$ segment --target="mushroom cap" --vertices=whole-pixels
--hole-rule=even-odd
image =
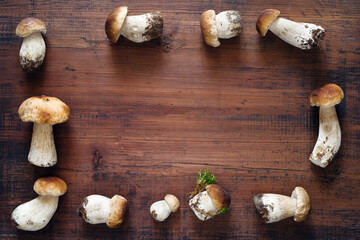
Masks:
[[[110,210],[109,214],[107,218],[107,223],[106,223],[109,228],[118,228],[123,222],[125,218],[125,215],[127,207],[127,200],[123,197],[119,195],[114,195],[110,200]]]
[[[336,105],[340,103],[344,96],[343,90],[337,85],[335,84],[327,84],[325,85],[312,91],[309,98],[311,107],[312,106],[325,107],[330,107]]]
[[[16,30],[16,35],[20,37],[26,37],[35,32],[41,32],[42,34],[46,34],[47,30],[46,31],[46,27],[43,21],[37,18],[30,17],[24,19],[17,25]]]
[[[180,203],[177,197],[171,194],[167,194],[164,198],[165,201],[168,205],[172,211],[172,212],[176,212],[179,209]]]
[[[116,43],[117,42],[119,37],[120,37],[120,32],[124,23],[124,21],[128,13],[128,7],[126,6],[120,6],[111,12],[108,17],[105,24],[105,31],[107,36],[112,43]]]
[[[256,28],[260,36],[264,37],[273,21],[277,18],[280,13],[280,11],[275,9],[265,9],[260,15],[258,19],[256,24]]]
[[[45,178],[41,178],[36,181],[33,188],[35,192],[39,195],[54,196],[60,196],[66,193],[67,189],[67,185],[62,179],[55,177],[43,177]]]
[[[21,104],[18,110],[18,114],[22,121],[27,122],[35,122],[41,124],[48,124],[52,125],[65,122],[69,119],[70,114],[70,110],[68,106],[63,102],[56,97],[40,96],[36,96],[27,99]]]
[[[213,47],[218,47],[220,44],[217,34],[216,21],[216,15],[214,10],[208,10],[204,12],[203,12],[201,16],[201,18],[200,25],[204,40],[207,44]]]
[[[296,199],[297,201],[296,205],[296,209],[294,217],[294,221],[299,222],[305,220],[311,207],[310,200],[310,198],[308,194],[304,188],[300,187],[296,187],[293,191],[291,197]]]
[[[228,208],[230,204],[231,200],[231,198],[227,191],[219,185],[217,184],[211,184],[206,186],[206,190],[217,209],[220,211],[225,208]]]

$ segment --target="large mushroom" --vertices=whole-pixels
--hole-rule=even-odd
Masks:
[[[334,84],[327,84],[315,90],[311,93],[309,98],[311,106],[316,106],[320,107],[319,118],[319,132],[317,141],[311,154],[309,160],[314,164],[321,167],[325,168],[332,160],[337,153],[340,147],[341,143],[341,130],[338,119],[335,106],[341,102],[344,96],[343,90],[338,86]]]
[[[39,196],[31,201],[24,203],[15,208],[11,215],[11,220],[15,223],[17,228],[21,230],[28,231],[37,231],[45,227],[49,222],[56,211],[58,206],[59,196],[62,196],[67,190],[67,186],[65,182],[61,179],[56,177],[45,177],[37,180],[34,185],[34,190]]]
[[[114,195],[111,199],[107,197],[100,195],[91,195],[84,198],[80,206],[77,211],[82,218],[87,222],[91,224],[99,224],[106,223],[109,228],[118,228],[124,222],[127,205],[127,200],[123,197],[119,195]]]
[[[301,187],[296,187],[293,191],[290,197],[284,195],[276,194],[269,193],[256,195],[254,198],[254,203],[257,210],[262,217],[266,223],[270,223],[277,222],[290,217],[293,217],[294,221],[299,222],[305,220],[307,216],[310,209],[310,199],[305,189]]]
[[[128,12],[128,6],[122,6],[117,8],[109,14],[105,24],[105,31],[107,36],[112,43],[116,43],[121,35],[122,35],[129,40],[138,43],[149,41],[156,38],[160,37],[162,33],[163,27],[163,18],[161,12],[157,11],[140,15],[131,16],[127,16]]]
[[[198,218],[203,221],[210,219],[217,215],[222,214],[227,212],[231,201],[231,197],[225,189],[216,183],[217,182],[215,176],[208,171],[210,170],[206,170],[203,174],[199,170],[199,176],[197,180],[197,185],[194,191],[190,193],[189,200],[189,205],[190,207]]]
[[[268,30],[269,30],[284,41],[291,45],[299,48],[305,50],[316,48],[320,46],[325,36],[325,30],[320,26],[314,24],[306,23],[300,23],[279,17],[280,11],[275,9],[265,9],[260,15],[257,21],[256,26],[258,33],[263,37],[265,36]]]
[[[29,162],[40,167],[49,167],[55,165],[57,161],[57,157],[53,134],[53,130],[52,125],[65,122],[69,119],[70,114],[70,110],[68,106],[60,100],[58,98],[45,96],[36,96],[26,99],[20,106],[18,110],[19,117],[25,122],[34,122],[31,145],[28,157]]]
[[[167,194],[164,198],[164,200],[161,200],[156,202],[151,205],[150,209],[150,213],[155,220],[158,221],[165,221],[169,216],[172,212],[176,212],[179,209],[180,203],[177,197],[171,194]]]
[[[45,57],[46,50],[46,46],[42,34],[46,34],[46,27],[43,21],[37,18],[30,17],[22,20],[17,26],[16,31],[16,35],[23,38],[23,40],[19,55],[20,57],[20,63],[23,70],[30,72],[35,70],[41,66]]]
[[[240,35],[241,31],[241,16],[239,11],[232,10],[220,12],[217,16],[214,10],[208,10],[202,13],[200,23],[201,29],[205,43],[212,47],[216,47],[220,46],[219,38],[226,39],[232,38]]]

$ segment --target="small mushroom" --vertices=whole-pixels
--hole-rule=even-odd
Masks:
[[[309,160],[314,164],[321,167],[325,168],[332,160],[337,153],[340,147],[341,143],[341,130],[338,119],[335,106],[341,102],[344,96],[343,90],[338,86],[334,84],[327,84],[315,90],[311,93],[309,98],[311,106],[316,106],[320,107],[319,118],[319,132],[317,141],[311,154]]]
[[[70,110],[68,106],[60,100],[58,98],[45,96],[36,96],[26,99],[20,106],[18,110],[19,117],[25,122],[34,122],[31,145],[28,157],[29,162],[40,167],[49,167],[55,165],[57,161],[57,157],[53,134],[53,130],[52,125],[65,122],[69,119],[70,114]]]
[[[280,11],[273,9],[265,9],[260,15],[257,21],[256,26],[258,32],[263,38],[269,29],[272,32],[281,39],[289,44],[299,48],[305,50],[316,48],[320,46],[325,36],[325,30],[320,26],[314,24],[306,23],[300,23],[279,17]]]
[[[291,197],[286,196],[278,194],[274,194],[270,193],[256,195],[254,198],[255,207],[266,223],[270,223],[277,222],[290,217],[293,217],[294,221],[299,222],[305,220],[307,216],[310,209],[310,199],[307,193],[304,188],[300,187],[296,187],[293,191]]]
[[[19,53],[20,57],[20,62],[22,69],[28,72],[34,71],[41,66],[45,57],[46,50],[46,46],[42,34],[46,34],[46,27],[43,21],[37,18],[30,17],[22,20],[17,26],[16,31],[16,35],[23,38],[23,42]]]
[[[107,36],[112,43],[116,43],[121,35],[122,35],[129,40],[138,43],[149,41],[156,38],[160,37],[162,33],[163,27],[163,18],[161,12],[157,11],[140,15],[132,16],[127,16],[128,12],[128,6],[122,6],[115,9],[108,17],[105,24],[105,31]]]
[[[240,35],[241,29],[241,16],[239,11],[232,10],[228,11],[223,11],[216,15],[214,10],[208,10],[202,13],[201,18],[200,25],[204,40],[207,44],[213,47],[217,47],[220,46],[219,38],[226,39],[232,38]]]
[[[189,205],[195,214],[200,220],[204,221],[214,217],[216,215],[221,214],[227,211],[231,201],[230,195],[227,192],[227,191],[217,184],[211,184],[206,186],[206,190],[196,195],[191,199],[189,201]]]
[[[156,202],[151,205],[150,209],[150,213],[155,220],[158,221],[164,221],[168,218],[171,213],[171,212],[175,212],[179,209],[180,203],[177,197],[171,194],[167,194],[164,198],[164,200],[161,200]]]
[[[15,223],[17,228],[21,230],[28,231],[37,231],[45,227],[49,222],[57,209],[58,205],[59,196],[63,195],[67,190],[67,186],[65,182],[61,179],[56,177],[45,177],[37,180],[34,185],[34,190],[39,196],[31,201],[24,203],[20,205],[12,212],[11,219]]]
[[[99,224],[106,223],[109,228],[118,228],[122,224],[124,220],[127,207],[127,200],[123,197],[119,195],[114,195],[111,199],[107,197],[100,195],[91,195],[85,198],[84,198],[80,206],[77,211],[82,218],[87,222],[91,224]]]

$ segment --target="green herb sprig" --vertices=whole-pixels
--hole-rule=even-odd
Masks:
[[[215,175],[212,174],[209,169],[205,169],[203,173],[201,169],[198,173],[197,181],[196,179],[197,184],[193,192],[189,193],[189,199],[193,198],[194,196],[203,191],[204,191],[206,186],[208,185],[217,183],[217,181]]]

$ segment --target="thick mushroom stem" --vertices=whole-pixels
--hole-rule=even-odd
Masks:
[[[320,26],[308,23],[299,23],[279,17],[273,21],[269,28],[270,31],[287,43],[296,47],[300,48],[304,50],[311,49],[315,48],[321,45],[321,43],[325,36],[325,30]]]
[[[160,200],[162,201],[158,201],[152,204],[150,208],[150,212],[153,218],[158,221],[163,221],[167,219],[171,213],[172,211],[168,204],[167,204],[165,200]]]
[[[83,200],[79,209],[78,210],[79,215],[87,222],[91,224],[98,224],[105,223],[107,222],[107,218],[110,212],[110,198],[104,196],[98,195],[90,195]]]
[[[216,15],[215,20],[216,18],[216,22],[217,34],[218,38],[227,39],[234,37],[239,35],[241,31],[241,22],[240,24],[241,18],[240,13],[237,11],[231,10],[229,11],[223,11]]]
[[[277,222],[284,219],[295,216],[297,201],[295,198],[277,194],[259,194],[254,197],[254,202],[257,210],[262,216],[266,223],[270,223]]]
[[[38,196],[38,197],[28,202],[22,204],[17,207],[12,213],[11,217],[13,221],[17,226],[17,228],[26,231],[36,231],[41,229],[45,227],[51,219],[55,212],[58,206],[58,202],[59,198],[58,196]]]
[[[204,191],[196,195],[191,199],[189,201],[189,205],[190,207],[198,218],[203,221],[207,220],[215,216],[219,211],[214,204],[212,200],[207,191]]]
[[[312,152],[310,156],[310,161],[316,165],[325,168],[331,161],[337,153],[340,147],[341,141],[341,130],[338,119],[335,106],[329,107],[320,107],[319,120],[319,133],[317,141]]]
[[[41,124],[34,122],[32,138],[30,150],[28,157],[29,162],[37,166],[42,167],[49,167],[55,165],[57,161],[57,156],[56,151],[53,134],[53,129],[52,125],[48,124]]]
[[[163,18],[161,12],[156,11],[154,12],[140,15],[132,16],[128,16],[126,17],[120,33],[122,35],[129,40],[134,42],[139,43],[152,40],[161,36],[163,27]]]
[[[30,72],[40,67],[44,60],[46,51],[46,47],[45,42],[41,33],[39,32],[34,32],[28,36],[23,39],[23,42],[20,51],[19,55],[20,57],[20,63],[23,70]]]

